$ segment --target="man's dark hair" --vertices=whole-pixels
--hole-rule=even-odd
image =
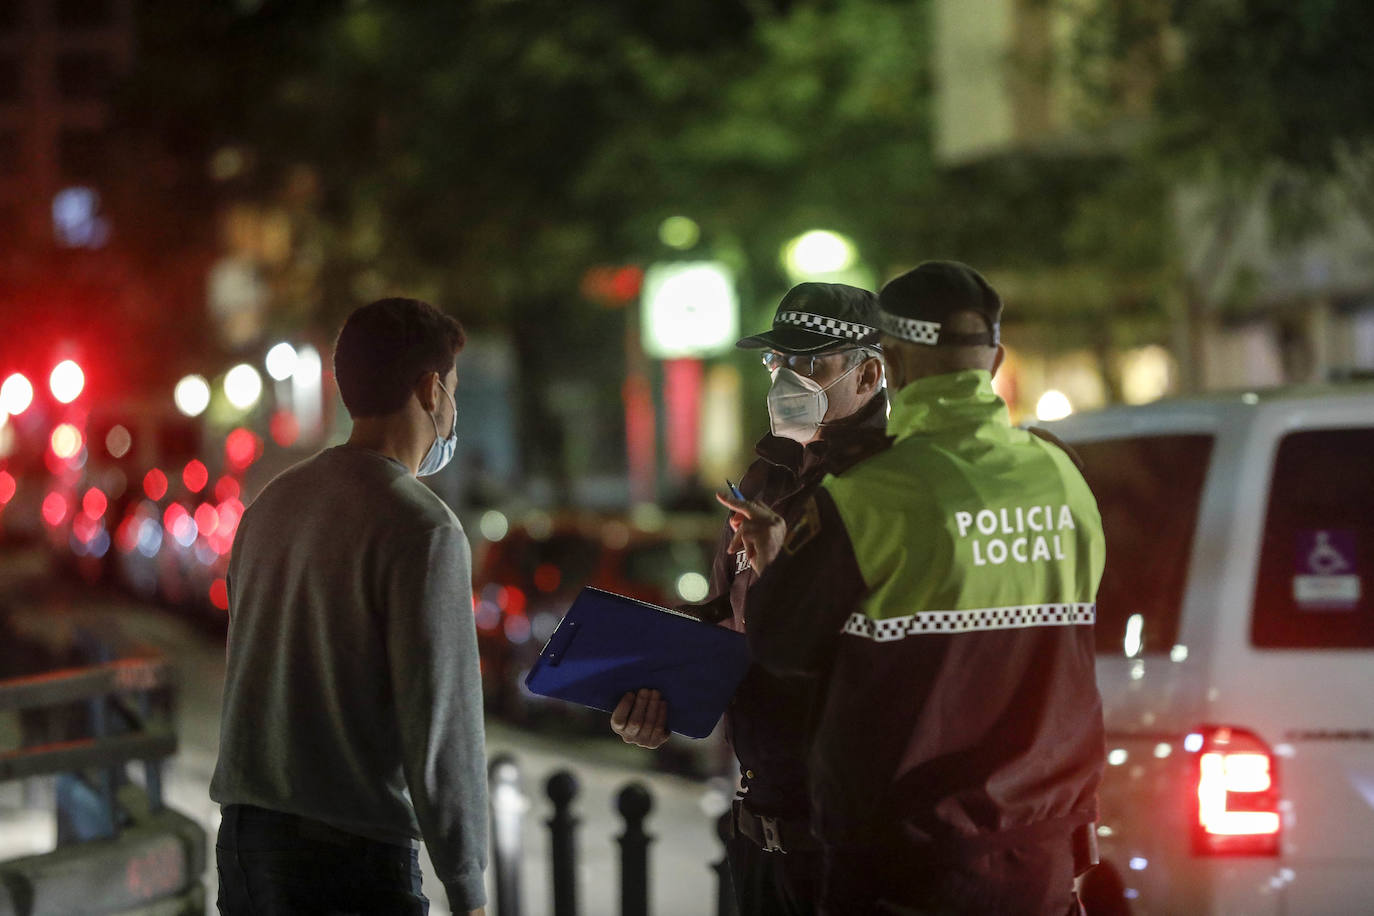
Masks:
[[[403,407],[422,376],[431,370],[445,377],[465,343],[465,334],[459,322],[426,302],[407,298],[385,298],[358,308],[349,316],[339,334],[334,348],[334,371],[342,399],[352,417],[369,417],[389,414]]]

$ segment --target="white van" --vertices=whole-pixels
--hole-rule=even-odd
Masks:
[[[1098,831],[1102,865],[1084,877],[1083,896],[1089,914],[1357,914],[1374,910],[1374,385],[1351,385],[1215,396],[1089,413],[1046,425],[1080,453],[1101,508],[1109,549],[1097,620],[1098,677],[1104,703],[1109,750]]]

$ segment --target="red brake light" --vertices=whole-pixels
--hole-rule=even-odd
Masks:
[[[1278,855],[1281,829],[1276,758],[1261,738],[1246,730],[1223,726],[1201,729],[1196,772],[1197,813],[1194,834],[1194,849],[1197,854],[1218,855]]]
[[[204,464],[198,460],[194,459],[185,466],[182,476],[183,484],[193,493],[199,493],[208,483],[208,473]]]
[[[143,483],[144,490],[149,499],[157,501],[167,494],[168,482],[166,476],[161,470],[155,468],[146,473]]]
[[[103,516],[108,506],[108,500],[104,493],[97,488],[91,487],[85,494],[82,501],[82,505],[85,512],[91,519],[98,519]]]
[[[53,491],[48,493],[43,502],[41,511],[44,519],[51,526],[56,527],[66,518],[68,507],[67,501],[60,493]]]

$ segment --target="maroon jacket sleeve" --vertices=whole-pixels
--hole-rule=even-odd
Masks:
[[[777,676],[818,674],[827,667],[843,624],[858,609],[866,587],[850,540],[831,497],[824,488],[817,488],[798,514],[788,520],[788,533],[780,554],[748,591],[745,608],[746,631],[751,652],[757,663]]]

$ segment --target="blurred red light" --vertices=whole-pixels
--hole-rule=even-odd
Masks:
[[[228,476],[223,476],[215,483],[214,493],[216,500],[222,502],[239,497],[241,491],[241,487],[239,483],[235,478]]]
[[[131,553],[137,546],[141,522],[137,516],[131,515],[123,519],[116,532],[116,544],[123,553]]]
[[[219,523],[218,514],[213,506],[203,503],[195,509],[194,517],[198,531],[203,535],[208,537],[216,531]]]
[[[56,427],[51,436],[51,445],[53,453],[59,458],[66,460],[73,458],[79,454],[83,446],[83,436],[76,426],[69,423],[63,423]]]
[[[165,510],[163,516],[163,524],[165,529],[170,533],[174,533],[177,523],[189,515],[188,511],[179,503],[172,503]]]
[[[83,512],[73,518],[72,532],[81,543],[85,544],[90,542],[100,530],[102,526],[94,519]]]
[[[0,505],[7,503],[13,498],[17,488],[17,484],[14,477],[5,471],[0,471]]]
[[[161,470],[154,468],[146,474],[143,483],[144,490],[149,499],[157,501],[167,495],[168,483],[166,476]]]
[[[270,423],[270,434],[277,445],[287,448],[295,444],[299,436],[300,429],[298,421],[294,414],[286,410],[280,410],[273,414]]]
[[[508,615],[523,615],[527,604],[525,593],[519,588],[512,586],[508,586],[503,589],[504,601],[500,602]]]
[[[192,459],[183,470],[182,481],[191,493],[199,493],[208,483],[208,472],[204,464],[198,460]]]
[[[261,452],[261,440],[249,430],[242,428],[237,428],[227,435],[225,446],[226,459],[231,467],[236,470],[242,470],[255,461]]]
[[[108,503],[106,495],[99,489],[92,487],[85,494],[82,501],[82,505],[85,512],[91,519],[98,519],[102,517],[107,509]]]
[[[220,578],[213,581],[209,589],[209,598],[212,604],[220,610],[227,611],[229,606],[227,584],[226,579]]]
[[[42,505],[42,516],[48,524],[55,527],[65,519],[68,509],[67,501],[60,493],[50,492],[45,498]]]
[[[639,295],[643,282],[643,270],[636,266],[627,266],[618,269],[613,273],[610,282],[610,291],[613,298],[620,302],[628,302]]]
[[[557,589],[561,581],[561,572],[555,564],[545,563],[537,567],[533,576],[536,587],[542,592],[552,592]]]
[[[231,538],[236,529],[244,510],[243,504],[236,498],[224,500],[216,509],[219,524],[218,530]]]

